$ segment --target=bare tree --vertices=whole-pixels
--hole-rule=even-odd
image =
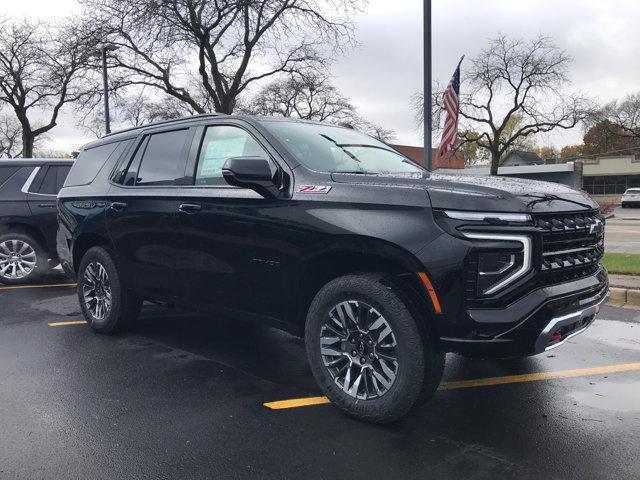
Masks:
[[[383,142],[388,143],[395,141],[396,137],[396,132],[392,129],[388,129],[379,125],[361,119],[359,123],[357,121],[354,126],[360,130],[377,139]]]
[[[34,143],[36,139],[56,126],[61,108],[67,103],[79,100],[85,93],[83,79],[90,60],[90,51],[88,47],[93,42],[85,36],[85,31],[79,24],[55,25],[41,22],[35,23],[27,20],[15,21],[0,18],[0,102],[11,108],[21,128],[22,157],[29,158],[33,156]],[[31,114],[35,110],[39,115],[39,120],[34,120]]]
[[[278,115],[286,117],[295,117],[310,120],[324,121],[328,120],[339,121],[346,121],[354,117],[356,110],[349,100],[345,97],[326,79],[317,74],[296,75],[273,82],[262,89],[244,109],[253,114],[264,115]]]
[[[287,78],[275,81],[265,87],[246,105],[240,105],[239,112],[260,115],[272,115],[343,124],[351,126],[385,142],[391,141],[395,136],[394,131],[372,123],[360,116],[356,107],[325,77],[315,73],[306,75],[292,75]]]
[[[480,53],[463,72],[464,76],[460,94],[461,142],[473,142],[491,154],[491,174],[496,175],[501,158],[518,143],[540,132],[547,132],[557,129],[571,129],[591,116],[594,110],[592,102],[581,94],[572,94],[565,91],[569,84],[567,71],[572,59],[548,38],[541,36],[531,41],[527,41],[500,36],[490,41],[489,46]],[[441,107],[442,96],[437,94],[436,100]],[[474,132],[480,134],[471,136],[464,132]]]
[[[424,136],[424,111],[424,92],[415,92],[410,98],[410,105],[414,115],[414,121],[422,136]],[[432,100],[431,104],[432,110],[432,133],[438,133],[441,129],[443,111],[436,97],[442,93],[441,88],[437,83],[432,86]]]
[[[640,139],[640,93],[628,95],[621,100],[612,102],[605,106],[601,113],[601,117],[596,120],[606,119],[609,123],[612,127],[611,132],[614,134]]]
[[[112,98],[111,113],[111,122],[115,130],[123,128],[142,126],[157,121],[176,119],[197,113],[186,104],[175,98],[165,95],[159,99],[147,94],[145,90],[140,90],[133,94],[123,93],[123,90],[116,90]],[[104,134],[104,112],[98,101],[94,106],[88,109],[80,120],[78,126],[99,138]]]
[[[22,136],[21,127],[15,117],[5,113],[1,113],[0,116],[0,158],[13,158],[19,155],[22,149],[21,136]]]
[[[259,81],[282,73],[303,72],[323,65],[327,61],[320,51],[328,47],[337,50],[352,42],[353,27],[347,18],[364,0],[336,0],[332,2],[315,0],[81,0],[91,18],[98,19],[104,38],[120,48],[114,55],[113,65],[120,69],[123,83],[155,87],[187,104],[198,113],[213,111],[232,114],[236,106],[238,98],[249,86]],[[191,75],[196,67],[197,75]]]

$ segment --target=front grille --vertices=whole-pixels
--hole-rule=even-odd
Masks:
[[[599,268],[598,263],[604,254],[604,223],[602,218],[596,210],[584,213],[568,214],[551,214],[535,216],[535,226],[542,232],[542,248],[540,260],[541,284],[553,284],[583,277],[593,274]]]
[[[604,252],[604,220],[597,210],[577,213],[532,214],[536,232],[531,232],[534,248],[532,261],[533,271],[522,280],[515,282],[514,286],[505,288],[494,300],[482,296],[477,290],[478,272],[478,253],[474,252],[467,257],[465,267],[464,287],[466,299],[471,308],[487,308],[508,303],[533,289],[579,279],[596,274],[600,268],[599,264]],[[523,233],[520,229],[517,233]]]

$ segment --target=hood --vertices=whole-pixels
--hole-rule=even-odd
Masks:
[[[331,178],[338,183],[346,183],[415,188],[426,188],[434,208],[442,208],[475,211],[518,212],[541,212],[574,211],[597,209],[598,205],[585,193],[560,184],[512,177],[483,176],[459,174],[448,175],[435,173],[386,175],[369,175],[337,174],[333,173]]]

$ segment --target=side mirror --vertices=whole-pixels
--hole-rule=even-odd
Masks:
[[[222,169],[222,173],[225,180],[230,185],[239,187],[252,189],[261,195],[267,198],[274,198],[280,193],[275,183],[268,160],[261,157],[246,157],[237,157],[229,158],[225,163]]]

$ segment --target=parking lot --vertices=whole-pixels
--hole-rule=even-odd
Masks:
[[[607,224],[605,246],[607,251],[612,252],[640,253],[640,208],[625,208],[617,207],[614,212],[614,217],[607,220]]]
[[[592,329],[545,355],[518,361],[480,361],[449,355],[443,386],[430,403],[400,422],[389,426],[368,425],[348,418],[318,396],[318,390],[308,368],[302,341],[279,331],[147,305],[134,331],[116,336],[98,336],[83,324],[73,286],[61,275],[54,275],[29,288],[0,287],[0,432],[0,478],[474,478],[634,478],[640,469],[637,447],[640,441],[640,316],[638,311],[605,307]]]

